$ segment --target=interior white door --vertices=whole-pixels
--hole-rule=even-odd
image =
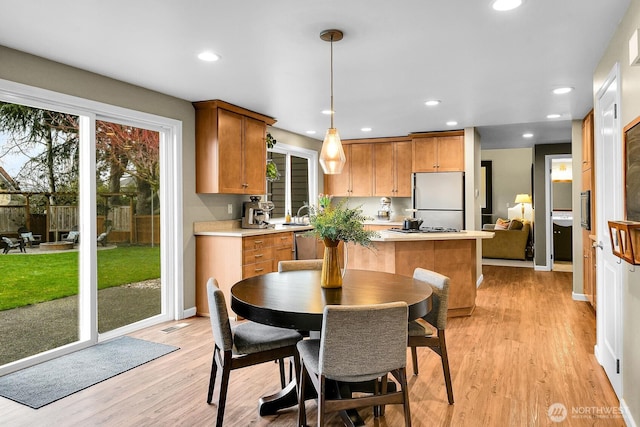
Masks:
[[[618,397],[622,397],[622,360],[622,303],[621,299],[622,281],[622,267],[618,258],[612,254],[607,220],[622,219],[623,215],[621,151],[622,147],[618,106],[619,105],[618,66],[616,65],[597,94],[595,112],[596,125],[595,136],[596,168],[596,200],[597,234],[599,249],[596,256],[597,274],[597,339],[595,351],[596,358],[603,367]]]

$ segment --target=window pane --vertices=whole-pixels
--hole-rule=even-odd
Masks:
[[[309,201],[308,159],[294,156],[291,156],[291,192],[292,208],[295,213],[297,213],[300,207],[305,203],[309,203]],[[305,214],[309,212],[301,212],[301,214]]]
[[[285,217],[285,206],[286,200],[285,196],[286,188],[285,176],[286,164],[286,155],[279,153],[269,152],[268,156],[276,166],[280,174],[280,178],[275,181],[267,181],[267,192],[270,193],[268,199],[274,203],[275,207],[271,214],[272,217]]]
[[[78,318],[79,265],[78,246],[76,239],[64,240],[78,225],[79,149],[78,116],[14,104],[0,102],[0,234],[7,239],[0,239],[4,255],[0,255],[0,269],[2,276],[0,287],[0,365],[8,363],[74,342],[79,339]]]
[[[158,196],[159,186],[159,132],[105,121],[96,121],[97,214],[98,252],[97,256],[98,276],[98,332],[103,333],[160,314],[161,310],[160,256],[159,244],[160,240],[159,219],[160,205]]]

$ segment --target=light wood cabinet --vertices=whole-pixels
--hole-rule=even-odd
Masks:
[[[227,301],[229,313],[232,313],[230,306],[231,297],[230,290],[234,283],[246,278],[277,271],[279,261],[293,259],[293,232],[280,232],[254,236],[241,237],[231,236],[196,236],[196,307],[198,315],[209,316],[206,288],[206,284],[209,277],[215,277]]]
[[[196,110],[196,193],[251,194],[264,194],[266,187],[266,126],[274,124],[275,119],[218,100],[197,102],[193,104]]]
[[[464,133],[455,131],[457,132],[452,132],[413,134],[411,135],[413,144],[412,167],[412,172],[441,172],[464,171]]]
[[[369,197],[373,195],[373,181],[372,177],[373,169],[373,148],[372,144],[344,144],[343,148],[345,152],[346,162],[341,174],[324,176],[324,183],[325,193],[340,197]]]
[[[373,150],[374,162],[373,168],[374,172],[374,196],[407,197],[411,197],[412,150],[412,144],[410,140],[405,141],[376,143]]]
[[[593,164],[593,145],[594,135],[593,110],[587,114],[582,123],[582,171],[585,171],[591,169]]]

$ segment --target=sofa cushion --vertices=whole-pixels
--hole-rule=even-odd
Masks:
[[[506,230],[509,228],[510,220],[506,219],[507,220],[499,218],[498,218],[496,222],[495,229],[502,229]]]
[[[523,227],[523,222],[517,219],[514,219],[510,221],[510,223],[508,227],[509,230],[521,230]]]

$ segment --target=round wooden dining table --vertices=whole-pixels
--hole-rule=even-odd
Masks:
[[[286,328],[310,331],[321,331],[324,306],[329,305],[355,305],[376,304],[399,301],[405,301],[408,306],[408,320],[414,320],[427,314],[431,307],[431,287],[427,283],[405,276],[389,273],[365,270],[345,270],[342,288],[321,288],[320,283],[321,272],[317,270],[302,270],[298,271],[275,272],[244,279],[231,287],[231,308],[239,316],[259,323]]]
[[[299,271],[275,272],[244,279],[231,287],[231,308],[238,315],[252,321],[268,325],[305,331],[320,331],[322,327],[323,313],[325,305],[360,305],[404,301],[408,306],[408,320],[414,320],[427,314],[431,309],[432,287],[424,282],[405,276],[389,273],[364,270],[345,270],[342,288],[326,289],[320,286],[321,270],[301,270]],[[289,385],[276,394],[261,398],[259,404],[260,416],[276,414],[278,410],[297,404],[295,381],[291,381]],[[356,411],[349,411],[343,418],[346,425],[364,425]]]

